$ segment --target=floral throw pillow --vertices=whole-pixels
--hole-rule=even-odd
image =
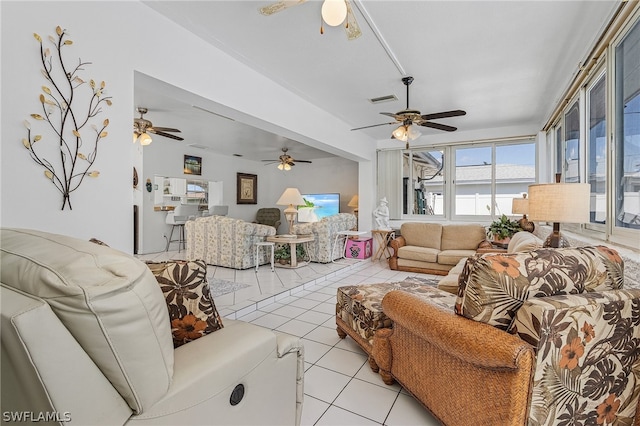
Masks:
[[[174,346],[177,347],[220,329],[224,327],[211,296],[206,278],[206,264],[203,260],[189,261],[145,262],[154,275],[165,297],[170,317]]]

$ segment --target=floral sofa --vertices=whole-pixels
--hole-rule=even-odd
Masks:
[[[458,294],[454,303],[450,293],[437,289],[427,292],[390,291],[383,297],[381,305],[388,326],[375,330],[371,355],[385,383],[397,381],[412,394],[444,424],[468,424],[471,418],[474,424],[531,425],[563,425],[638,424],[637,411],[640,388],[640,289],[623,289],[623,262],[615,251],[602,246],[558,249],[544,249],[512,254],[487,254],[469,258],[461,275]]]
[[[276,229],[271,226],[247,222],[240,219],[236,219],[223,216],[208,216],[194,219],[186,222],[185,226],[187,243],[186,244],[187,260],[194,260],[199,259],[204,260],[207,264],[237,269],[247,269],[256,266],[255,253],[255,243],[263,240],[268,236],[276,235]],[[270,262],[270,253],[263,249],[260,253],[259,265]]]
[[[326,217],[317,222],[296,224],[293,228],[293,232],[298,235],[305,235],[310,234],[314,236],[314,241],[309,243],[307,247],[308,253],[312,262],[327,263],[343,256],[340,249],[333,250],[333,246],[338,231],[352,230],[357,226],[357,220],[354,214],[346,213],[340,213],[338,214]]]

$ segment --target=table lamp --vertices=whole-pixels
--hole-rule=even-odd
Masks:
[[[348,207],[353,207],[354,209],[353,213],[356,217],[357,219],[358,213],[358,207],[359,201],[359,197],[356,193],[351,199],[348,204]]]
[[[590,219],[590,185],[586,183],[552,183],[548,184],[537,184],[529,186],[529,220],[553,222],[553,230],[542,246],[555,248],[562,247],[569,247],[569,243],[560,233],[560,223],[587,223]]]
[[[529,212],[529,198],[528,200],[526,192],[521,198],[513,198],[512,203],[512,214],[521,214],[524,216],[517,222],[522,230],[530,232],[533,232],[535,228],[535,224],[527,219],[527,215]]]
[[[276,204],[279,205],[285,205],[289,206],[284,210],[285,217],[289,224],[289,237],[295,237],[295,234],[293,232],[293,224],[296,216],[298,212],[296,207],[300,205],[305,205],[305,201],[297,188],[287,188],[283,193],[279,199]]]

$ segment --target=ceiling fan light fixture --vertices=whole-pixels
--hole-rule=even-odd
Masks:
[[[133,143],[136,143],[139,136],[140,135],[136,132],[133,132]]]
[[[139,138],[140,143],[143,147],[152,143],[152,138],[146,133],[142,133]]]
[[[347,6],[345,0],[324,0],[321,11],[322,17],[325,23],[330,26],[338,26],[342,24],[345,20],[347,16]]]

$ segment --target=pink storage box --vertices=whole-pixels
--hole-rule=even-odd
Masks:
[[[347,242],[345,256],[346,258],[359,259],[366,259],[372,256],[373,244],[372,238],[361,238],[357,239],[349,239]]]

